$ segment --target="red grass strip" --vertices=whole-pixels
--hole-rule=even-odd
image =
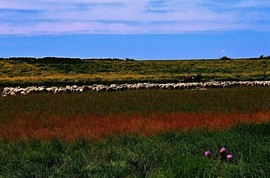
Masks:
[[[11,140],[16,140],[34,138],[41,139],[39,140],[57,139],[69,141],[74,140],[81,137],[89,139],[99,139],[114,134],[139,134],[144,136],[170,131],[184,131],[192,129],[197,129],[206,128],[212,130],[218,129],[218,130],[227,128],[233,125],[245,122],[252,123],[258,123],[268,121],[270,121],[270,112],[242,113],[225,114],[209,112],[205,112],[203,113],[154,113],[148,116],[144,116],[140,114],[129,116],[114,114],[103,117],[99,116],[77,117],[73,119],[68,119],[55,116],[47,119],[41,118],[36,118],[34,114],[33,115],[29,114],[20,119],[8,119],[0,124],[0,138]]]

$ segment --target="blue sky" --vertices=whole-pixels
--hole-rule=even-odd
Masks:
[[[149,0],[135,0],[131,1],[125,0],[0,0],[0,57],[21,56],[31,56],[35,57],[54,56],[89,58],[96,57],[111,57],[145,59],[172,59],[203,58],[218,58],[222,56],[237,57],[257,57],[261,55],[270,55],[270,0],[264,0]]]

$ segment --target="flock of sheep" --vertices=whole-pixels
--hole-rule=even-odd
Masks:
[[[95,91],[99,92],[104,91],[130,90],[155,89],[165,89],[169,90],[180,89],[194,89],[205,90],[208,88],[222,88],[236,86],[270,86],[270,81],[214,81],[209,82],[200,82],[182,83],[184,82],[176,83],[168,83],[164,84],[150,83],[146,83],[124,84],[117,84],[105,85],[99,84],[79,86],[75,85],[71,86],[59,87],[31,86],[25,88],[17,87],[5,87],[2,93],[2,97],[21,95],[27,95],[33,93],[39,93],[43,92],[56,94],[57,93],[81,93],[85,91]]]

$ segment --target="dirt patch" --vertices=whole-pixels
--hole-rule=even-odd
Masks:
[[[139,134],[145,136],[170,131],[184,131],[194,129],[206,128],[211,130],[220,129],[224,129],[243,122],[256,123],[270,121],[270,112],[240,113],[234,113],[226,114],[211,112],[205,112],[203,113],[154,113],[148,116],[139,114],[135,114],[130,116],[116,114],[112,114],[103,117],[90,115],[86,117],[77,117],[72,119],[68,119],[56,116],[46,119],[38,119],[30,114],[25,115],[25,117],[20,119],[9,119],[1,123],[0,128],[0,138],[12,140],[35,138],[43,140],[54,139],[52,138],[63,140],[74,140],[80,137],[91,139],[99,139],[114,134]]]

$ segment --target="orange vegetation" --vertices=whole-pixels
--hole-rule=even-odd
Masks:
[[[47,119],[37,118],[33,115],[29,114],[20,119],[8,119],[2,122],[0,126],[0,138],[4,138],[10,140],[37,138],[43,140],[47,140],[53,138],[63,140],[73,140],[81,137],[91,139],[96,139],[103,138],[106,136],[114,134],[139,134],[144,136],[169,131],[185,130],[205,128],[212,130],[213,129],[223,129],[233,125],[245,122],[258,123],[266,121],[270,121],[270,112],[242,113],[233,113],[227,114],[208,112],[203,113],[154,113],[148,116],[139,114],[130,116],[115,114],[111,114],[107,116],[95,116],[91,115],[87,117],[77,117],[72,119],[68,119],[55,116]]]

